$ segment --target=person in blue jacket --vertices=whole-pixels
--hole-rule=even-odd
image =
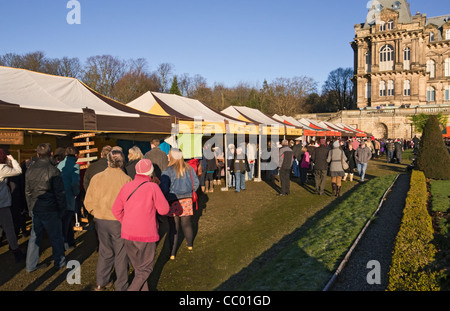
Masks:
[[[63,215],[62,220],[63,224],[62,225],[64,240],[64,245],[66,250],[75,247],[75,243],[73,227],[73,222],[76,211],[76,198],[80,192],[80,167],[77,163],[77,150],[73,147],[67,147],[65,150],[65,159],[58,163],[57,167],[61,172],[65,191],[67,208]]]

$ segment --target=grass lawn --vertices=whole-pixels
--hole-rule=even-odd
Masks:
[[[196,235],[192,253],[187,250],[183,241],[175,260],[170,261],[166,240],[167,224],[161,225],[161,240],[158,245],[155,266],[149,280],[150,289],[162,291],[196,291],[254,289],[282,289],[284,282],[291,289],[321,290],[321,286],[328,281],[337,263],[372,213],[380,198],[397,174],[405,171],[406,164],[387,164],[383,159],[371,161],[366,174],[368,182],[362,184],[345,182],[341,191],[342,197],[337,199],[331,195],[331,181],[327,179],[327,196],[315,196],[313,186],[301,186],[291,181],[291,196],[277,197],[274,189],[264,182],[246,182],[247,190],[241,193],[223,192],[216,185],[215,192],[200,197],[200,207],[194,222]],[[91,290],[96,284],[95,278],[97,257],[95,235],[93,231],[77,234],[78,246],[67,253],[67,260],[78,260],[81,264],[81,284],[67,284],[66,279],[67,272],[61,271],[54,273],[50,268],[32,273],[26,273],[23,264],[15,264],[7,244],[0,247],[0,261],[4,267],[0,277],[0,290],[57,290],[70,291]],[[45,240],[41,260],[51,262],[51,250]],[[25,250],[28,238],[23,238],[19,241]],[[261,276],[268,270],[274,271],[266,278]]]

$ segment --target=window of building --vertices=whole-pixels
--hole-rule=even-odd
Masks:
[[[427,88],[427,101],[430,102],[434,102],[435,100],[435,88],[430,86],[430,87]]]
[[[371,72],[371,53],[369,52],[368,51],[365,55],[365,72],[367,73]]]
[[[444,92],[444,100],[446,101],[450,101],[450,86],[446,86]]]
[[[444,73],[446,77],[449,77],[450,75],[450,58],[446,58],[448,59],[445,59],[445,71]]]
[[[386,29],[386,24],[383,20],[380,24],[380,31],[385,31]]]
[[[434,32],[430,32],[430,42],[433,42],[434,40]]]
[[[446,40],[450,40],[450,29],[447,29],[445,33],[445,36]]]
[[[393,30],[394,28],[394,22],[393,20],[389,20],[387,24],[387,29],[389,30]]]
[[[388,96],[394,96],[394,82],[393,80],[389,80],[388,82],[388,86],[387,90],[388,88],[387,92]]]
[[[411,94],[411,84],[410,80],[405,80],[404,83],[404,96],[410,96]]]
[[[366,99],[370,99],[371,97],[371,84],[369,81],[367,84],[366,82],[365,89],[365,97]]]
[[[435,78],[435,64],[434,60],[428,60],[426,64],[426,72],[429,73],[429,77],[431,78]]]
[[[406,47],[404,50],[404,70],[410,70],[410,64],[411,52],[409,47]]]
[[[380,81],[380,87],[379,85],[380,93],[380,97],[386,96],[386,82],[384,81]]]
[[[392,46],[390,45],[386,45],[381,48],[380,53],[380,69],[381,71],[392,70],[394,69],[394,50]]]

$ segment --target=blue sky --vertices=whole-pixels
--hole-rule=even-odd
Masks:
[[[266,79],[270,81],[278,77],[308,76],[317,81],[320,88],[331,71],[339,67],[353,67],[353,53],[350,44],[354,36],[354,25],[363,22],[367,14],[367,0],[316,1],[296,0],[245,0],[239,1],[193,0],[189,1],[173,0],[78,0],[81,5],[81,24],[69,25],[65,19],[70,10],[65,7],[69,0],[0,0],[0,55],[7,53],[21,54],[38,50],[44,51],[47,57],[77,57],[83,62],[90,56],[108,54],[124,59],[139,58],[147,59],[149,70],[155,70],[158,64],[165,62],[174,64],[175,74],[187,73],[192,76],[199,74],[206,78],[209,85],[220,82],[231,88],[241,81],[258,86]],[[419,11],[430,17],[450,14],[449,0],[410,0],[412,15]]]

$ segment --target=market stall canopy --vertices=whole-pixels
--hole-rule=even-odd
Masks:
[[[219,133],[226,133],[226,124],[229,124],[232,132],[240,130],[244,131],[249,130],[246,126],[246,122],[228,116],[209,107],[197,100],[173,94],[154,92],[149,91],[126,105],[142,112],[155,114],[163,116],[172,116],[176,118],[181,130],[186,127],[196,133],[210,132]],[[198,129],[200,121],[202,122],[202,127]]]
[[[303,134],[303,130],[302,129],[278,120],[263,113],[257,109],[252,108],[243,106],[230,106],[222,111],[222,113],[237,119],[261,125],[263,126],[263,134],[271,134],[273,130],[278,132],[275,133],[283,135],[295,135],[299,136]]]
[[[443,132],[443,137],[446,138],[450,138],[450,127],[446,127],[443,131],[442,134]]]
[[[96,92],[77,79],[40,73],[27,70],[0,66],[0,128],[19,129],[39,129],[61,131],[85,131],[108,132],[141,133],[170,133],[172,119],[168,117],[145,115],[105,96]]]
[[[352,131],[357,135],[354,136],[362,138],[362,137],[366,137],[369,135],[363,131],[356,128],[352,126],[340,123],[339,123],[336,125],[343,127],[345,130]]]

